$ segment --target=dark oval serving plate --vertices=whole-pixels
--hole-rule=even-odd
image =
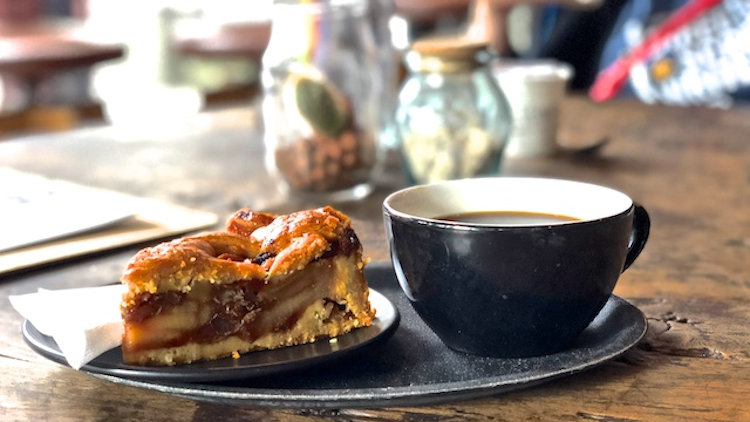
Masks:
[[[249,371],[239,378],[230,379],[205,377],[197,382],[187,382],[179,377],[148,378],[93,370],[87,365],[82,370],[110,381],[200,400],[241,405],[277,407],[370,407],[419,405],[486,396],[527,387],[586,370],[619,356],[639,342],[646,332],[647,324],[642,312],[621,298],[612,296],[600,313],[568,350],[540,357],[508,359],[481,357],[455,352],[445,346],[417,315],[400,289],[390,263],[368,265],[366,273],[370,286],[395,306],[396,318],[401,317],[400,324],[387,341],[373,341],[358,348],[358,352],[335,355],[324,361],[307,362],[314,365],[289,365],[269,371]],[[53,340],[47,336],[37,337],[33,331],[26,329],[24,335],[32,348],[47,358],[64,363]],[[191,371],[193,365],[211,365],[203,363],[170,368],[169,371]],[[275,351],[250,353],[242,356]],[[385,340],[386,334],[377,339]]]
[[[130,365],[123,362],[120,347],[109,350],[82,367],[81,370],[97,375],[106,375],[122,378],[153,381],[182,382],[212,382],[255,377],[295,370],[341,357],[389,337],[397,328],[400,317],[396,307],[384,296],[371,288],[370,297],[371,304],[377,310],[377,314],[371,326],[358,329],[338,337],[333,342],[325,339],[312,343],[272,350],[268,350],[242,354],[238,359],[229,357],[217,360],[198,362],[186,365],[166,366],[148,366]],[[61,364],[67,365],[65,358],[53,338],[40,333],[29,321],[25,321],[23,327],[23,336],[29,346],[39,354]]]

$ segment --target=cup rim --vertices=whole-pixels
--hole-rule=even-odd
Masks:
[[[626,194],[618,190],[606,186],[573,180],[557,178],[531,177],[512,177],[503,176],[499,177],[473,178],[443,181],[427,184],[410,186],[391,193],[383,200],[383,211],[389,216],[409,221],[437,226],[469,230],[499,229],[503,230],[516,229],[526,229],[538,227],[569,226],[589,223],[619,216],[627,213],[634,208],[634,201]],[[540,184],[548,184],[560,187],[564,185],[576,189],[586,189],[604,196],[613,201],[620,201],[622,204],[608,204],[599,213],[581,216],[576,213],[562,212],[547,212],[538,210],[518,209],[474,209],[448,213],[433,212],[431,216],[420,215],[399,209],[393,204],[409,195],[413,195],[447,186],[454,189],[458,189],[463,186],[472,184],[479,185],[487,184],[491,185],[526,184],[533,186]],[[488,224],[482,223],[447,221],[437,217],[463,212],[474,211],[508,211],[535,212],[563,215],[577,218],[576,220],[530,224]]]

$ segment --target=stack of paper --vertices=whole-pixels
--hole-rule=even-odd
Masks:
[[[0,274],[112,248],[159,238],[164,238],[214,225],[218,221],[215,214],[186,208],[156,200],[141,198],[112,191],[84,186],[66,181],[52,179],[7,168],[0,167]]]

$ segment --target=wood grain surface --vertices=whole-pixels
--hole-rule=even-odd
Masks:
[[[610,142],[597,154],[506,161],[501,174],[559,177],[604,184],[624,191],[649,210],[653,228],[646,249],[618,283],[615,293],[637,305],[648,317],[649,331],[645,339],[622,357],[588,371],[528,389],[477,400],[445,403],[437,406],[375,409],[299,410],[255,408],[199,402],[111,383],[49,362],[29,349],[20,336],[21,319],[10,307],[6,296],[46,288],[98,285],[117,280],[126,261],[137,249],[132,247],[0,278],[0,420],[224,420],[313,421],[320,420],[407,421],[514,420],[595,421],[750,421],[750,188],[750,108],[719,110],[646,106],[629,100],[595,105],[582,98],[569,98],[564,105],[559,139],[566,145],[583,145],[606,136]],[[223,218],[242,205],[280,213],[317,204],[284,197],[263,166],[262,134],[255,106],[207,113],[200,127],[158,139],[122,135],[109,126],[59,134],[0,140],[0,165],[156,198],[218,213]],[[388,260],[380,206],[386,194],[404,185],[397,160],[391,159],[378,179],[379,188],[367,200],[338,206],[352,217],[367,254],[375,261]]]

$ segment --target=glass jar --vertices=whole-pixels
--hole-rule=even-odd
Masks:
[[[371,27],[366,19],[366,0],[274,0],[272,30],[268,46],[262,60],[264,139],[268,168],[287,188],[298,194],[314,194],[316,200],[327,201],[349,200],[364,197],[372,190],[371,179],[376,161],[376,132],[379,122],[381,79]]]
[[[512,125],[510,109],[504,96],[497,85],[484,61],[487,57],[485,44],[456,39],[429,39],[416,41],[406,56],[406,63],[410,73],[400,89],[396,114],[396,122],[399,134],[400,150],[409,182],[422,184],[443,180],[498,173],[503,151]]]

